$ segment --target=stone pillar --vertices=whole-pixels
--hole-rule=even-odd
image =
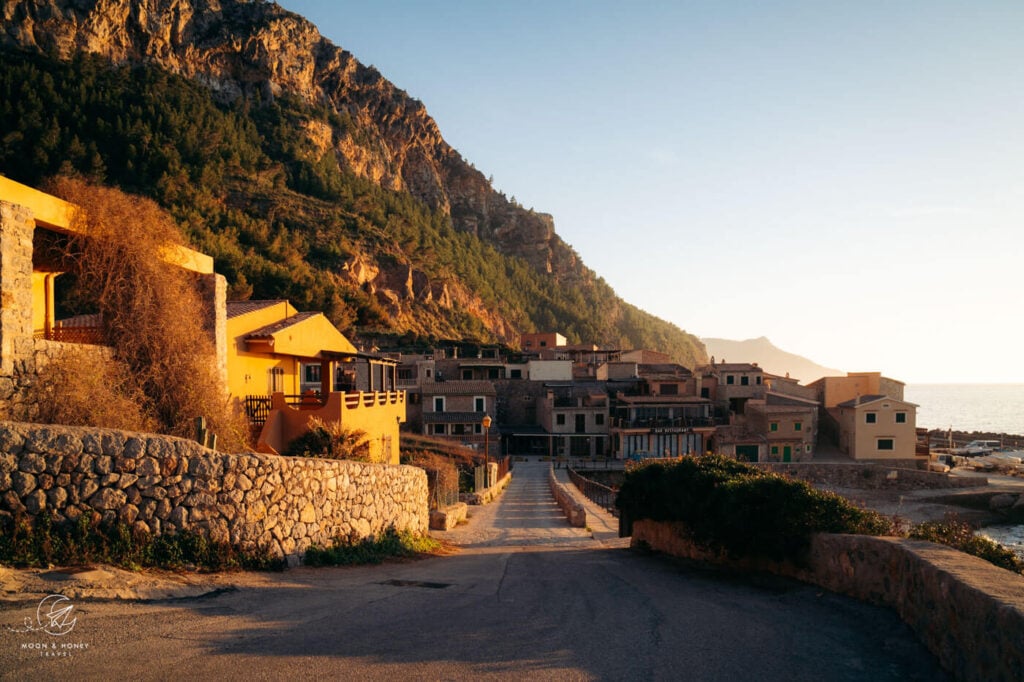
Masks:
[[[0,200],[0,407],[9,408],[17,390],[28,385],[34,372],[32,265],[34,221],[31,211],[25,207]]]
[[[227,353],[226,305],[227,286],[225,277],[219,274],[214,273],[200,275],[200,292],[205,304],[207,318],[204,322],[204,327],[214,344],[216,369],[223,391],[227,396],[228,388]]]

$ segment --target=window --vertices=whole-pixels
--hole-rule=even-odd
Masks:
[[[802,422],[798,421],[794,423],[794,430],[798,432],[802,431]]]
[[[473,371],[470,369],[462,369],[462,380],[473,380]]]
[[[595,424],[599,426],[604,425],[605,421],[605,415],[602,413],[595,413]]]
[[[678,395],[678,384],[660,384],[660,393],[663,395]]]
[[[281,392],[284,390],[284,369],[280,367],[273,367],[268,372],[268,387],[270,393]]]
[[[907,423],[907,412],[895,412],[895,422],[899,424]]]
[[[428,367],[425,371],[425,375],[427,379],[430,379],[432,375],[432,370],[429,368]]]
[[[710,389],[706,387],[702,387],[700,393],[700,397],[703,398],[710,398]]]
[[[496,368],[489,368],[488,371],[488,378],[494,380],[499,379],[499,370]]]
[[[432,424],[433,435],[446,435],[446,424]]]
[[[894,450],[894,439],[890,438],[878,438],[877,441],[877,450],[882,451],[890,451]]]
[[[744,386],[748,386],[749,384],[749,377],[745,375],[740,377],[740,385]]]
[[[762,385],[762,378],[761,376],[757,376],[756,379],[756,385]]]
[[[510,378],[515,379],[522,379],[522,369],[512,369],[510,372]]]
[[[873,424],[877,423],[877,413],[873,412],[867,412],[865,415],[865,423],[869,424]]]
[[[474,397],[474,411],[479,412],[484,412],[487,410],[485,405],[486,401],[484,397]]]
[[[779,453],[779,447],[777,446],[771,446],[771,454],[774,455],[778,455]]]
[[[445,398],[442,396],[434,396],[434,412],[445,412]]]
[[[811,453],[812,449],[812,447],[810,444],[806,444],[808,445],[805,445],[805,452],[807,453]]]
[[[779,424],[776,422],[771,422],[770,425],[770,431],[773,432],[777,432],[779,429]]]
[[[726,378],[726,384],[729,385],[733,385],[735,382],[735,376],[733,375],[727,375]]]
[[[414,373],[413,369],[406,368],[402,369],[397,369],[397,379],[401,381],[411,381],[415,379]]]
[[[321,366],[318,364],[307,364],[303,366],[303,383],[320,383],[321,379]]]
[[[556,417],[556,424],[559,425],[565,425],[565,414],[557,414]]]

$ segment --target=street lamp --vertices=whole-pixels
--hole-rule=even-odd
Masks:
[[[486,468],[489,462],[489,429],[492,423],[492,421],[489,415],[485,415],[483,418],[481,423],[484,430],[485,442],[485,446],[484,450],[485,454],[485,471],[486,473]]]

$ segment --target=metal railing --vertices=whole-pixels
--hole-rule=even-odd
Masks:
[[[249,395],[244,398],[244,407],[247,418],[250,424],[256,426],[262,426],[266,421],[271,411],[272,400],[270,396],[263,396]]]
[[[710,417],[679,417],[675,418],[640,418],[636,419],[616,418],[612,419],[612,426],[618,428],[681,428],[704,427],[715,425],[715,419]]]
[[[33,336],[46,340],[67,343],[95,345],[105,345],[104,331],[101,327],[89,326],[56,326],[45,332],[38,332]]]
[[[619,512],[615,505],[615,501],[617,494],[617,490],[585,478],[572,469],[568,469],[568,473],[571,481],[588,499],[610,512],[613,516],[618,517]]]

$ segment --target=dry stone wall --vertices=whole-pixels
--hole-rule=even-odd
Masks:
[[[986,478],[972,478],[951,476],[947,474],[909,469],[891,465],[871,464],[843,464],[830,462],[820,463],[808,462],[804,463],[758,463],[753,465],[769,471],[787,475],[810,482],[845,488],[868,490],[884,489],[892,490],[939,489],[970,488],[987,486],[988,482]]]
[[[227,454],[209,450],[187,439],[111,430],[0,422],[0,513],[54,514],[58,520],[96,514],[108,521],[121,521],[141,531],[157,534],[188,530],[247,549],[265,547],[277,556],[294,557],[302,554],[311,544],[326,545],[335,537],[364,538],[392,528],[425,534],[429,520],[426,472],[416,467],[254,454]]]

